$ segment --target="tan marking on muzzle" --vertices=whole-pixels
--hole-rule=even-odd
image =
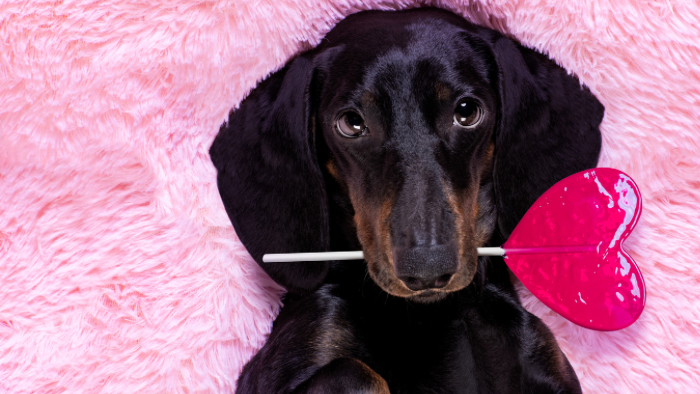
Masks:
[[[477,192],[472,192],[473,196],[466,196],[461,198],[454,191],[451,186],[443,180],[442,185],[449,205],[455,219],[454,223],[458,247],[459,267],[449,284],[444,289],[447,291],[454,291],[459,290],[467,286],[472,280],[476,272],[476,245],[474,241],[474,232],[476,217],[472,214],[467,217],[465,205],[471,203],[470,212],[478,211],[478,207],[475,196]],[[474,190],[478,190],[475,185]]]
[[[394,206],[394,201],[388,197],[382,203],[379,214],[378,227],[380,246],[383,253],[386,257],[390,267],[393,269],[394,266],[392,248],[391,223],[391,213]]]
[[[384,198],[379,207],[372,208],[374,204],[366,203],[358,193],[351,193],[351,201],[355,209],[355,215],[354,219],[357,227],[358,238],[362,246],[370,275],[375,282],[385,291],[393,295],[401,297],[407,297],[416,294],[394,275],[393,263],[391,227],[391,215],[394,205],[393,195]]]
[[[474,206],[475,212],[473,212],[473,220],[476,222],[474,242],[478,247],[486,243],[491,236],[493,232],[492,228],[479,225],[479,221],[482,213],[481,209],[485,207],[481,207],[477,202]],[[493,160],[495,149],[495,144],[491,140],[485,151],[483,158],[479,164],[480,177],[483,178],[485,174],[490,174],[493,170]]]
[[[343,182],[342,181],[339,174],[337,166],[334,160],[328,160],[328,161],[325,166],[328,172],[336,181],[341,182]]]

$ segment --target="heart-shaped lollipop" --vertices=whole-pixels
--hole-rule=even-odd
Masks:
[[[644,307],[646,294],[644,281],[637,263],[623,250],[622,245],[637,223],[642,209],[642,200],[638,187],[630,177],[620,171],[608,168],[597,168],[575,174],[557,183],[540,197],[527,212],[504,245],[506,263],[525,286],[540,300],[555,311],[576,324],[596,330],[616,330],[629,326],[639,317]]]
[[[513,272],[534,295],[559,314],[578,325],[597,330],[617,330],[628,326],[638,319],[644,307],[646,295],[644,280],[636,263],[623,249],[622,245],[638,221],[642,208],[642,200],[638,187],[630,177],[618,170],[607,168],[596,168],[572,175],[557,183],[540,197],[527,212],[502,248],[479,248],[479,255],[504,255],[504,260]],[[265,262],[341,260],[363,259],[362,251],[343,252],[282,254],[269,254],[262,257]]]

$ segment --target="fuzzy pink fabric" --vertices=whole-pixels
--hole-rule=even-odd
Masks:
[[[220,201],[208,149],[223,120],[255,84],[297,52],[312,47],[341,18],[362,9],[388,9],[435,5],[453,10],[471,20],[496,29],[546,53],[588,85],[607,108],[603,125],[604,145],[600,165],[622,169],[638,181],[644,198],[644,214],[626,246],[643,270],[648,288],[648,306],[638,322],[622,332],[592,332],[565,321],[521,289],[524,304],[552,328],[588,393],[700,393],[700,249],[700,5],[697,1],[555,0],[390,1],[172,0],[149,2],[131,0],[0,1],[0,393],[78,393],[233,392],[241,368],[265,340],[280,304],[280,289],[263,274],[238,241]]]

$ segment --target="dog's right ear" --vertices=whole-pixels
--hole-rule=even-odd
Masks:
[[[495,138],[496,150],[494,162],[494,185],[498,216],[498,227],[503,239],[507,239],[530,207],[542,194],[557,182],[573,174],[596,166],[601,148],[602,137],[599,127],[604,115],[604,107],[591,92],[580,84],[579,80],[544,55],[538,53],[494,32],[490,33],[492,50],[499,70],[498,75],[501,106]]]
[[[218,171],[218,189],[229,217],[239,238],[250,254],[273,280],[293,293],[305,293],[320,286],[329,268],[329,262],[262,263],[262,255],[269,253],[319,252],[329,250],[329,228],[327,203],[323,177],[317,162],[314,146],[313,120],[315,103],[311,88],[314,71],[314,56],[308,53],[298,57],[260,83],[241,104],[240,108],[231,113],[227,122],[223,124],[210,149],[211,158]]]

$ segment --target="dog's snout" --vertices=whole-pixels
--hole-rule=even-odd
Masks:
[[[421,246],[409,248],[395,248],[393,252],[394,256],[394,268],[396,276],[410,289],[414,291],[429,289],[438,289],[446,286],[457,271],[459,264],[456,245],[451,244],[443,245]]]

